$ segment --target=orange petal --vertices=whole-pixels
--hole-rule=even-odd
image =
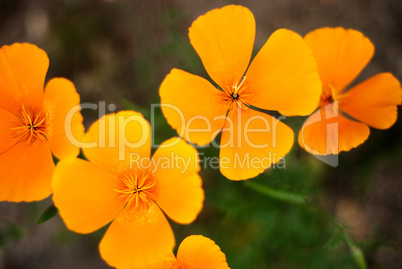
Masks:
[[[0,108],[0,142],[1,140],[0,147],[0,155],[4,152],[9,149],[19,141],[15,138],[12,129],[16,127],[14,123],[19,123],[19,119],[15,115],[4,109]]]
[[[349,90],[346,93],[339,97],[339,103],[340,109],[352,117],[372,127],[380,129],[386,129],[392,126],[395,122],[397,118],[397,105],[402,104],[402,92],[401,87],[397,79],[389,73],[382,73],[368,79]]]
[[[164,142],[156,151],[152,159],[152,166],[153,176],[156,182],[157,188],[156,201],[161,208],[170,218],[179,223],[186,224],[193,222],[201,210],[203,205],[204,196],[204,192],[202,188],[202,181],[198,173],[200,169],[199,164],[199,160],[197,151],[183,140],[178,138],[173,138]]]
[[[298,140],[300,146],[306,150],[306,151],[316,155],[322,155],[337,154],[341,151],[347,151],[363,143],[368,138],[370,131],[366,125],[348,119],[338,114],[336,104],[332,103],[314,113],[307,119],[299,133]]]
[[[177,268],[177,263],[176,258],[172,252],[161,260],[157,262],[150,263],[143,266],[137,266],[126,268],[117,268],[120,269],[173,269]]]
[[[172,252],[175,242],[174,234],[165,216],[155,203],[150,203],[149,209],[140,206],[141,210],[135,212],[128,210],[123,210],[119,215],[112,223],[108,229],[101,242],[99,247],[102,258],[110,265],[119,268],[130,268],[144,266],[148,264],[156,263],[167,256]]]
[[[46,87],[45,94],[45,105],[49,114],[49,130],[48,139],[53,153],[57,158],[62,159],[68,157],[76,157],[79,153],[80,142],[84,135],[84,127],[82,123],[83,119],[80,112],[80,98],[72,82],[63,78],[56,78],[49,81]]]
[[[177,262],[178,268],[182,268],[203,269],[207,268],[210,269],[230,269],[226,261],[226,256],[216,244],[210,239],[200,235],[191,235],[184,239],[180,245],[178,250],[177,257]]]
[[[113,190],[115,187],[119,186],[120,180],[118,176],[103,170],[91,163],[81,159],[69,159],[60,161],[57,165],[53,179],[52,185],[54,193],[53,198],[55,205],[59,210],[61,216],[69,229],[79,233],[90,233],[102,227],[112,221],[123,208],[125,204],[124,199],[118,199],[119,193]]]
[[[290,150],[293,144],[294,136],[293,131],[286,125],[275,118],[268,115],[251,109],[243,110],[237,109],[237,111],[228,115],[228,119],[222,132],[220,155],[220,170],[223,175],[229,179],[234,180],[242,180],[255,177],[273,164],[279,162]]]
[[[223,126],[225,117],[227,110],[221,97],[222,92],[213,87],[213,85],[203,78],[199,77],[178,69],[172,69],[171,73],[165,78],[160,87],[159,91],[161,99],[161,105],[162,111],[169,124],[176,130],[181,137],[185,138],[189,142],[201,145],[205,145],[210,143],[220,131]]]
[[[21,108],[23,104],[41,109],[43,105],[43,95],[44,83],[49,64],[49,60],[45,52],[34,45],[25,43],[24,44],[16,43],[10,46],[3,46],[0,50],[0,107],[16,114]]]
[[[36,141],[27,146],[26,140],[17,144],[8,150],[0,154],[0,201],[10,201],[14,202],[42,200],[51,194],[51,181],[54,170],[54,164],[49,145],[40,141]]]
[[[298,115],[309,115],[317,107],[321,91],[321,85],[315,61],[310,49],[299,35],[291,31],[284,29],[280,29],[273,33],[252,62],[246,75],[246,81],[248,85],[247,91],[253,94],[250,100],[250,104],[257,107],[270,110],[277,110],[282,114],[287,116]]]
[[[328,86],[330,85],[336,94],[343,90],[349,84],[354,80],[371,59],[374,53],[374,47],[370,40],[359,32],[351,29],[346,30],[339,27],[337,28],[323,28],[315,30],[306,35],[304,39],[312,50],[317,63],[318,69],[323,86],[324,91],[330,90]]]
[[[92,124],[84,138],[82,146],[85,156],[97,166],[108,170],[114,173],[121,173],[131,168],[132,161],[138,158],[150,158],[151,142],[150,132],[151,133],[149,122],[143,118],[142,114],[132,111],[122,111],[116,114],[108,114]]]
[[[201,59],[206,70],[211,78],[221,87],[232,86],[234,82],[239,81],[244,74],[250,61],[253,49],[255,36],[255,22],[253,14],[245,7],[233,5],[229,5],[219,9],[215,9],[196,19],[189,30],[189,37],[192,45]]]

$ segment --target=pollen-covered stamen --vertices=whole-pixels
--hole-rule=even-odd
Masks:
[[[37,109],[28,107],[26,108],[23,104],[21,109],[19,117],[19,121],[15,123],[15,127],[12,128],[14,137],[20,141],[27,140],[27,145],[29,145],[37,140],[44,142],[48,141],[47,140],[47,119],[45,111],[42,109]]]
[[[239,91],[241,88],[246,78],[247,77],[243,76],[240,81],[239,84],[236,80],[235,85],[232,86],[233,92],[231,94],[232,98],[235,100],[239,99]]]
[[[248,110],[247,106],[250,102],[249,101],[252,94],[250,91],[247,91],[248,85],[249,84],[245,83],[247,77],[243,76],[240,81],[236,81],[232,86],[228,86],[224,88],[224,92],[222,96],[223,101],[229,112],[229,113],[233,113],[238,109],[244,110]]]
[[[137,171],[127,174],[123,174],[120,178],[123,183],[121,189],[115,189],[113,190],[121,194],[119,197],[125,198],[126,209],[132,205],[136,208],[142,205],[148,206],[150,199],[154,200],[155,198],[154,192],[156,188],[155,186],[155,182],[153,179],[151,174],[147,171]]]

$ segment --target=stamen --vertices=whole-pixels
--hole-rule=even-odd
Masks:
[[[240,81],[239,86],[237,80],[234,86],[233,84],[232,88],[234,89],[234,94],[233,92],[232,97],[236,99],[237,98],[238,94],[238,92],[246,78],[246,76],[243,76]],[[235,95],[236,97],[234,97]]]
[[[156,183],[155,182],[150,175],[151,175],[149,171],[137,171],[137,172],[124,175],[120,178],[124,184],[123,189],[112,189],[121,194],[120,198],[121,197],[125,198],[126,208],[130,207],[131,204],[134,204],[134,207],[137,208],[141,205],[148,206],[150,199],[155,199],[154,192]]]
[[[26,108],[23,103],[19,118],[20,118],[20,121],[15,123],[16,127],[11,128],[11,130],[14,130],[14,137],[21,141],[27,140],[27,145],[29,145],[37,140],[44,142],[48,141],[47,140],[47,127],[46,120],[47,118],[43,110],[38,110],[34,108]]]

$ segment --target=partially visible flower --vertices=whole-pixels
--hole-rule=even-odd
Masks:
[[[351,29],[346,30],[339,27],[337,28],[324,28],[315,30],[306,35],[305,40],[312,50],[318,65],[318,69],[322,83],[322,92],[318,110],[307,119],[299,133],[298,139],[300,146],[310,153],[321,155],[336,154],[342,151],[347,151],[361,144],[368,138],[370,131],[368,126],[380,129],[386,129],[392,126],[397,118],[397,107],[402,101],[402,90],[398,81],[391,73],[380,73],[353,87],[347,87],[359,74],[371,59],[374,53],[374,46],[362,33]]]
[[[160,260],[171,252],[175,244],[174,234],[164,213],[177,223],[186,224],[193,222],[201,210],[204,197],[201,178],[198,173],[200,169],[196,150],[182,139],[174,138],[164,141],[151,158],[151,132],[149,123],[139,113],[132,111],[123,111],[118,113],[104,116],[93,124],[83,139],[83,153],[89,161],[79,159],[59,161],[56,169],[53,182],[54,193],[53,200],[68,228],[79,233],[90,233],[111,222],[99,246],[101,256],[111,266],[126,268],[140,266]]]
[[[230,269],[226,261],[226,257],[219,247],[214,241],[201,235],[192,235],[185,238],[179,246],[177,254],[177,259],[172,253],[165,258],[158,262],[141,267],[135,267],[130,269]],[[128,269],[130,268],[118,268],[121,269]]]
[[[279,162],[289,151],[293,145],[294,133],[289,127],[277,119],[260,111],[265,110],[277,111],[285,116],[308,115],[314,111],[319,99],[321,86],[315,61],[311,51],[299,35],[284,28],[274,32],[250,64],[255,38],[255,22],[253,14],[246,7],[231,5],[213,10],[198,18],[189,29],[190,42],[200,57],[207,72],[218,88],[203,78],[175,68],[166,77],[162,83],[159,91],[163,113],[170,125],[187,141],[203,146],[208,144],[222,131],[220,147],[220,170],[223,175],[232,180],[242,180],[255,177],[273,164]]]
[[[82,124],[82,117],[79,110],[73,115],[71,121],[65,125],[66,116],[72,108],[79,108],[80,98],[72,82],[63,78],[55,78],[49,81],[44,91],[44,83],[49,64],[49,60],[45,52],[34,45],[25,43],[21,44],[17,43],[10,46],[3,46],[0,50],[0,181],[0,201],[13,201],[13,202],[42,200],[52,193],[51,182],[55,166],[53,161],[52,152],[57,158],[61,159],[78,156],[79,150],[78,145],[74,145],[68,140],[72,137],[79,141],[84,135],[84,128]]]

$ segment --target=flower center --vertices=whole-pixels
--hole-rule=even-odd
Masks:
[[[120,177],[122,184],[119,189],[113,189],[120,194],[119,198],[120,197],[125,199],[126,208],[133,207],[137,209],[142,206],[148,208],[150,199],[155,200],[155,188],[156,190],[155,182],[151,174],[147,171],[137,171],[133,173],[124,174]]]
[[[335,94],[336,92],[334,88],[331,84],[329,84],[324,87],[323,86],[323,91],[320,97],[319,106],[322,107],[326,106],[332,103],[337,99]]]
[[[332,103],[334,102],[334,100],[332,96],[332,95],[327,96],[321,95],[320,98],[320,106],[322,106],[322,107]]]
[[[229,112],[230,113],[235,113],[238,109],[243,110],[247,110],[248,108],[247,106],[250,94],[250,93],[245,90],[249,87],[248,86],[246,82],[245,84],[246,78],[244,75],[239,81],[237,81],[232,85],[225,88],[223,88],[224,93],[222,95],[223,101]]]
[[[237,80],[233,86],[231,86],[232,90],[232,93],[231,91],[230,95],[232,98],[232,102],[240,99],[239,92],[241,88],[242,90],[242,86],[246,78],[247,77],[243,76],[239,83]],[[245,88],[247,87],[243,87],[243,89]]]
[[[37,140],[39,140],[43,142],[47,142],[47,119],[45,111],[42,109],[40,110],[22,105],[22,109],[21,109],[19,117],[20,121],[16,123],[16,127],[11,128],[13,132],[14,137],[18,139],[19,141],[23,141],[27,140],[27,145],[29,145]]]

